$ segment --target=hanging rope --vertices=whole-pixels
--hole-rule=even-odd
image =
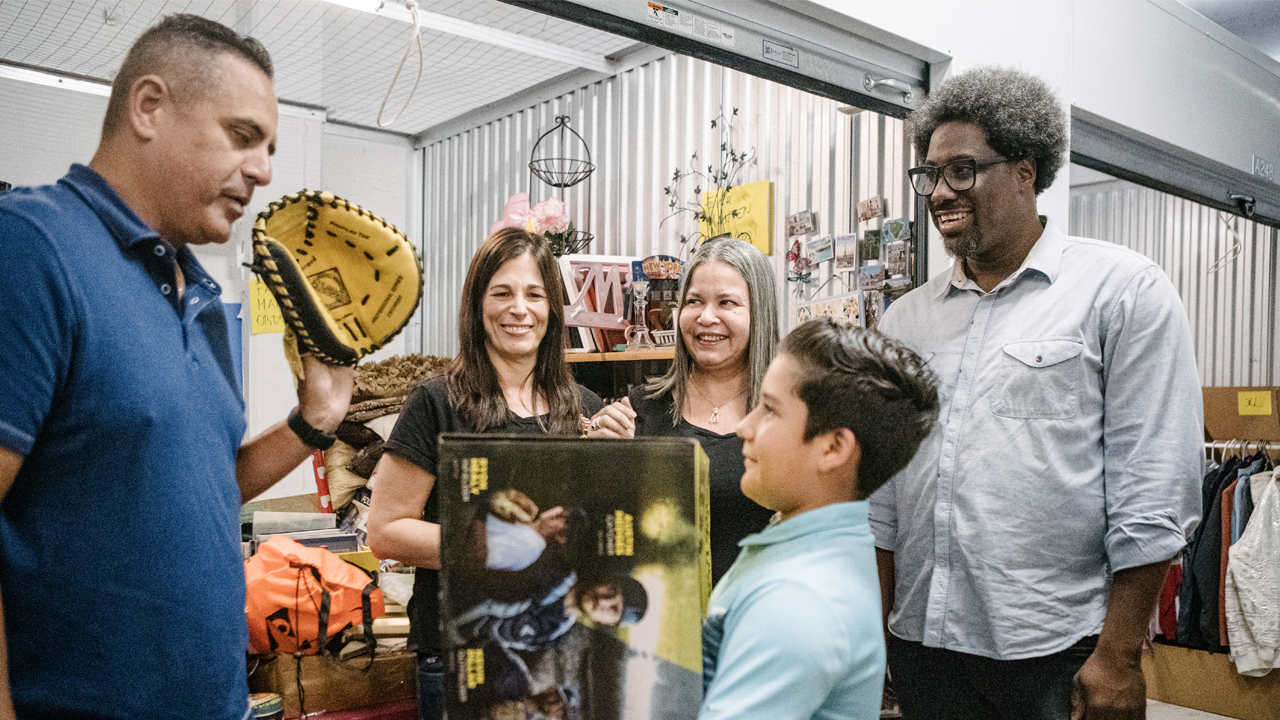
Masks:
[[[1240,256],[1244,248],[1243,242],[1236,230],[1235,226],[1237,218],[1227,213],[1219,211],[1219,217],[1226,226],[1229,234],[1233,241],[1232,246],[1216,261],[1206,271],[1207,275],[1212,275],[1220,271]]]
[[[413,19],[413,25],[412,36],[388,89],[380,108],[377,119],[377,127],[387,127],[396,122],[407,108],[418,88],[423,73],[424,63],[421,35],[420,19],[416,0],[404,0],[404,4],[411,14]],[[414,44],[416,44],[419,57],[419,68],[413,87],[400,111],[389,121],[383,123],[383,115],[393,90],[397,83],[404,65]],[[383,3],[379,3],[379,10],[383,7]]]

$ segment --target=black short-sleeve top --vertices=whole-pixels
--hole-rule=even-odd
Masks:
[[[438,435],[448,432],[472,432],[473,428],[461,418],[449,403],[445,376],[441,375],[429,380],[411,393],[383,450],[411,463],[432,475],[437,476]],[[416,570],[414,590],[408,609],[411,624],[409,644],[422,652],[435,653],[442,647],[439,619],[439,572],[420,567]],[[489,431],[494,433],[535,434],[544,432],[537,417],[522,418],[509,412],[506,425]],[[583,414],[589,417],[602,410],[603,403],[595,393],[578,385]],[[422,519],[434,523],[439,521],[437,496],[433,488],[424,507]]]
[[[762,530],[774,513],[743,495],[740,483],[745,470],[742,438],[733,433],[722,434],[693,425],[682,417],[674,426],[672,420],[673,399],[670,393],[651,399],[646,399],[644,386],[635,386],[629,396],[636,414],[636,437],[670,436],[691,437],[699,441],[710,462],[710,535],[713,581],[717,583],[740,553],[738,543],[744,537]]]

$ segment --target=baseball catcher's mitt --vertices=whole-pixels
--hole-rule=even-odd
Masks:
[[[295,336],[300,350],[330,365],[349,366],[386,344],[406,325],[422,297],[422,261],[404,233],[369,211],[329,193],[304,191],[274,201],[257,218],[252,231],[254,254],[253,271],[262,278],[279,303],[285,321]]]

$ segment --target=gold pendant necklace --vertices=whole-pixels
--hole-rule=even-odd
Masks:
[[[717,403],[709,398],[705,394],[690,377],[689,383],[698,393],[702,397],[713,406],[712,412],[709,419],[710,424],[718,424],[720,421],[720,406],[726,404],[735,400],[746,392],[747,388],[746,386],[735,395],[723,402]]]

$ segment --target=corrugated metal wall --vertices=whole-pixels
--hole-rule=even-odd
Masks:
[[[568,190],[563,198],[575,223],[597,235],[587,253],[643,257],[658,253],[681,255],[680,235],[696,231],[696,222],[687,216],[671,218],[664,190],[677,167],[687,171],[694,150],[702,161],[717,154],[721,134],[709,124],[722,113],[731,115],[738,149],[755,149],[756,161],[741,174],[740,183],[773,180],[773,264],[780,280],[780,306],[786,330],[792,325],[797,294],[787,282],[785,215],[811,209],[818,219],[818,231],[806,239],[854,232],[857,199],[883,194],[890,217],[910,215],[911,197],[904,172],[911,159],[900,121],[867,112],[841,113],[836,102],[699,60],[675,54],[424,147],[424,259],[428,279],[423,314],[423,352],[448,356],[456,350],[456,315],[461,288],[470,259],[511,194],[529,190],[528,158],[538,137],[563,114],[588,143],[597,169],[591,180],[591,204],[587,209],[585,183]],[[802,290],[807,297],[843,292],[840,281],[825,283],[832,269],[824,266]],[[533,202],[546,197],[551,189],[534,181]],[[685,197],[694,197],[689,183]]]
[[[1206,386],[1252,386],[1275,385],[1280,378],[1280,365],[1274,349],[1278,329],[1276,305],[1277,256],[1277,230],[1223,213],[1183,199],[1121,180],[1080,186],[1071,190],[1069,233],[1125,245],[1153,259],[1168,273],[1178,290],[1189,315],[1202,382]]]

